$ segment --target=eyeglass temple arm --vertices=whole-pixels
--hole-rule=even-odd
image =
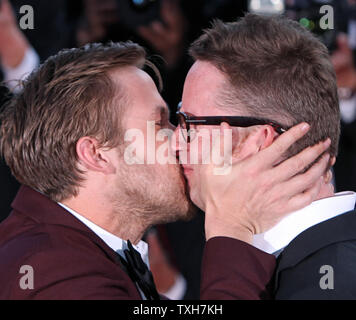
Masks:
[[[280,134],[284,133],[286,130],[280,125],[274,122],[266,120],[255,118],[246,118],[248,117],[241,119],[242,118],[237,119],[226,117],[206,117],[199,119],[199,117],[195,117],[192,120],[189,116],[185,119],[187,123],[194,123],[198,124],[199,123],[207,125],[218,125],[223,122],[225,122],[232,126],[236,126],[247,127],[255,125],[270,125]]]

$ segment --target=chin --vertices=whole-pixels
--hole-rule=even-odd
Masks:
[[[171,222],[182,221],[186,222],[192,220],[195,216],[199,210],[199,208],[198,208],[188,199],[184,210],[180,210],[175,212],[175,214],[171,214],[167,223]]]
[[[176,166],[173,170],[166,173],[162,172],[157,173],[156,177],[159,177],[158,188],[155,193],[158,198],[156,209],[160,214],[161,223],[168,223],[180,220],[187,221],[192,219],[196,213],[197,209],[190,199],[189,194],[189,188],[187,180],[183,173],[180,166]],[[148,188],[155,188],[150,181]]]
[[[204,209],[199,197],[192,191],[191,190],[190,196],[191,202],[194,207],[198,209],[195,210],[197,210],[201,209],[200,210],[204,211]]]
[[[176,193],[172,199],[171,204],[169,207],[170,209],[170,214],[167,215],[170,216],[171,220],[170,222],[181,221],[188,221],[192,219],[198,211],[199,210],[190,199],[189,192],[186,183],[184,183],[183,188],[180,190],[181,192]]]
[[[194,203],[190,201],[190,205],[188,210],[185,214],[181,219],[183,221],[189,221],[193,219],[197,213],[198,213],[199,209],[198,207],[194,205]]]

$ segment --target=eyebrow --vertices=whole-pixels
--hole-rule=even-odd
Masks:
[[[181,101],[178,105],[177,111],[180,111],[184,113],[188,116],[191,116],[196,117],[198,116],[194,114],[189,112],[183,111],[182,110],[182,103]]]

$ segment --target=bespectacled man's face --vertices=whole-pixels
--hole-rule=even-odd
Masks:
[[[220,89],[226,84],[226,80],[225,75],[210,63],[197,60],[189,71],[185,81],[182,98],[181,111],[192,116],[224,116],[231,115],[228,111],[217,107],[217,102],[219,98]],[[196,198],[197,190],[201,185],[196,181],[199,179],[199,169],[203,162],[207,159],[207,155],[211,150],[211,145],[213,142],[211,138],[213,130],[220,130],[218,126],[211,126],[197,125],[192,128],[196,132],[194,140],[184,146],[184,142],[180,137],[182,133],[179,126],[175,129],[175,139],[173,139],[172,148],[177,154],[183,167],[184,173],[188,181],[190,196],[194,203],[199,203],[200,200]]]

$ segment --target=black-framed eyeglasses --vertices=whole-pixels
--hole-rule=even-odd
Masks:
[[[193,116],[186,113],[180,111],[182,104],[181,101],[178,105],[176,114],[178,119],[178,123],[181,129],[181,132],[186,142],[189,143],[195,138],[195,130],[191,128],[191,124],[198,125],[219,125],[224,122],[228,123],[230,126],[241,127],[248,127],[258,125],[269,125],[273,127],[278,134],[281,134],[288,130],[278,123],[274,121],[262,118],[251,117],[241,116]]]

